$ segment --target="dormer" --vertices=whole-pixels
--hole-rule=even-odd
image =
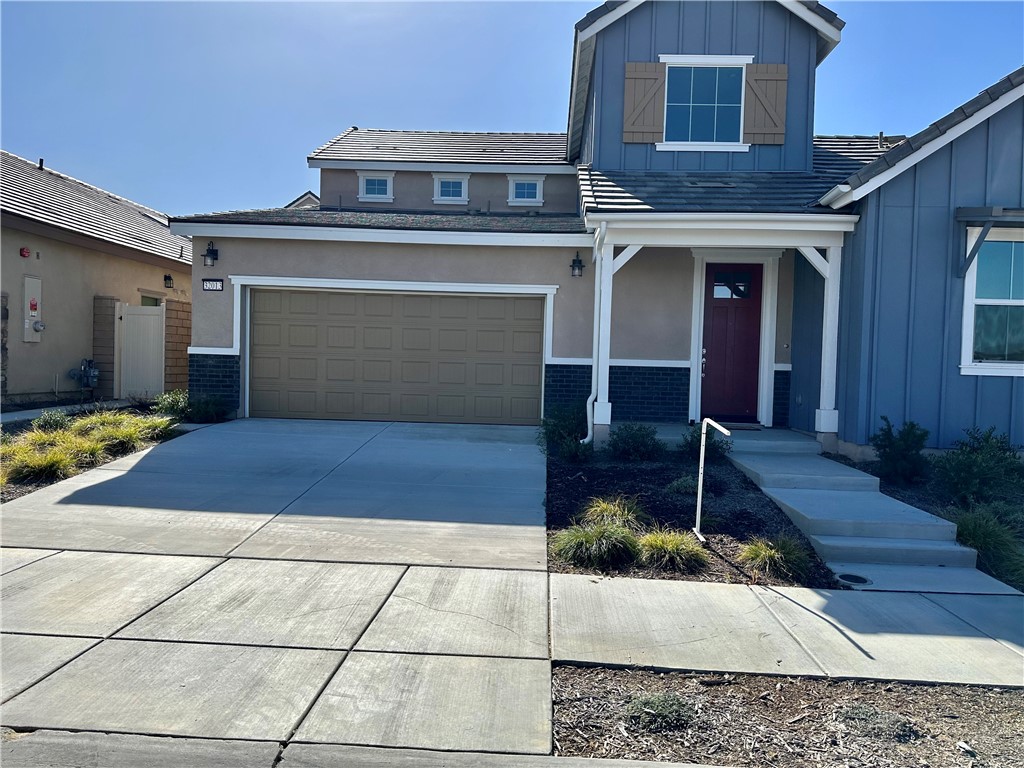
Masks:
[[[843,23],[834,13],[815,2],[722,0],[638,1],[604,4],[577,23],[569,121],[568,159],[600,170],[655,171],[810,171],[812,166],[815,67],[838,44]]]

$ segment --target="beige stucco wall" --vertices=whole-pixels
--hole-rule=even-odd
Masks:
[[[9,296],[8,369],[8,396],[53,393],[55,374],[59,392],[78,391],[78,384],[67,376],[68,371],[79,366],[81,359],[93,357],[93,299],[95,295],[113,296],[131,305],[141,305],[142,289],[151,295],[188,301],[191,293],[189,271],[177,264],[153,265],[63,242],[4,226],[0,235],[0,267],[2,271],[2,291]],[[23,332],[24,276],[42,278],[42,294],[39,317],[47,325],[39,342],[25,342]],[[166,289],[163,284],[163,274],[173,274],[176,289]],[[22,246],[30,249],[31,257],[26,259],[19,256]]]
[[[689,359],[693,273],[693,259],[688,249],[676,248],[644,248],[615,274],[613,287],[611,353],[612,359],[666,360],[677,361]]]
[[[524,213],[530,211],[575,213],[577,209],[577,191],[575,174],[547,174],[544,180],[543,191],[544,206],[508,206],[508,176],[504,174],[471,173],[469,181],[469,202],[465,205],[437,204],[433,202],[434,184],[432,172],[396,171],[393,182],[393,202],[359,202],[358,197],[358,174],[353,170],[322,169],[321,174],[321,205],[331,207],[389,210],[393,209],[446,211],[475,210]]]

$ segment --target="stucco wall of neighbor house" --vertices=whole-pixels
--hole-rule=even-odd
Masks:
[[[78,392],[78,384],[66,374],[73,368],[79,368],[81,359],[93,356],[93,296],[114,296],[132,305],[141,305],[142,290],[153,296],[189,300],[189,269],[170,262],[157,266],[109,254],[5,226],[0,235],[0,250],[4,292],[9,295],[8,381],[7,396],[53,394],[55,378],[59,393]],[[23,337],[24,276],[40,277],[43,283],[39,318],[47,324],[39,342],[24,342]],[[163,274],[173,275],[177,289],[164,289]],[[30,248],[31,256],[23,259],[19,253],[22,247]]]
[[[1024,443],[1024,377],[963,375],[959,372],[964,282],[956,270],[964,246],[954,218],[956,207],[1024,207],[1024,101],[1020,99],[866,197],[858,207],[862,217],[857,230],[847,241],[841,302],[839,399],[841,440],[864,445],[886,415],[897,425],[911,419],[930,431],[928,447],[949,448],[965,428],[994,426],[1018,444]]]
[[[433,210],[444,212],[473,209],[523,213],[527,211],[573,213],[577,211],[578,193],[575,174],[546,174],[543,184],[543,206],[509,206],[509,182],[507,174],[471,173],[468,186],[468,204],[434,204],[434,175],[427,171],[395,171],[393,183],[393,202],[363,202],[358,200],[359,188],[358,172],[353,170],[321,169],[321,205],[326,207],[361,208],[376,210]],[[540,175],[525,169],[517,175],[529,176]]]
[[[598,113],[593,125],[592,154],[588,154],[591,138],[584,139],[582,162],[591,162],[595,168],[604,170],[705,171],[738,171],[809,170],[811,166],[817,33],[812,27],[774,1],[748,2],[741,0],[708,0],[704,2],[647,2],[598,33],[592,86],[595,97],[590,107]],[[626,62],[657,62],[660,54],[683,54],[754,55],[754,63],[784,63],[788,65],[785,144],[779,145],[754,145],[746,152],[658,152],[652,144],[626,144],[622,142]]]

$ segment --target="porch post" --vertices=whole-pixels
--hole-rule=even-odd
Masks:
[[[825,275],[820,390],[820,405],[815,414],[815,430],[819,433],[838,433],[838,411],[836,407],[837,354],[839,324],[839,306],[842,246],[830,246],[826,249],[827,257],[827,271]]]
[[[598,340],[597,347],[594,351],[597,374],[597,396],[594,407],[595,440],[600,443],[607,439],[610,430],[611,418],[611,405],[609,396],[610,343],[612,289],[614,268],[614,248],[612,244],[604,243],[600,251],[599,283],[597,287],[599,294],[598,331]]]

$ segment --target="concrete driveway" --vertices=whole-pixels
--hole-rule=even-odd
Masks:
[[[549,753],[551,712],[544,513],[545,464],[532,428],[246,420],[205,428],[16,500],[3,507],[3,725],[19,729],[56,729],[222,739],[541,754]]]

